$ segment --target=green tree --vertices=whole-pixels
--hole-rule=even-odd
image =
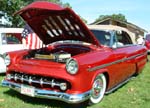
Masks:
[[[122,22],[127,22],[127,18],[126,20],[125,15],[121,14],[113,14],[111,15],[100,15],[94,22],[94,23],[105,19],[108,18],[114,19],[115,20],[124,21]]]
[[[4,16],[7,21],[11,23],[6,26],[11,26],[12,24],[13,23],[15,27],[19,27],[22,23],[22,20],[21,22],[19,16],[13,17],[13,13],[17,10],[19,10],[22,6],[23,8],[24,2],[20,0],[1,0],[0,3],[0,9],[2,12],[3,14],[4,12]]]
[[[37,0],[0,0],[0,10],[4,15],[5,19],[9,22],[11,22],[6,26],[13,27],[23,27],[24,23],[19,16],[13,16],[14,13],[22,8],[27,5],[35,1],[39,1]],[[62,3],[61,0],[46,0],[48,1],[56,3],[61,5],[65,7],[71,7],[69,3]]]

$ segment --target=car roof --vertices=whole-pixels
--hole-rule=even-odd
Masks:
[[[114,31],[112,30],[119,31],[123,31],[128,33],[133,43],[135,44],[137,42],[135,41],[136,37],[135,34],[131,32],[127,29],[123,27],[112,25],[87,25],[89,29],[96,30],[109,30],[107,31],[111,30]]]

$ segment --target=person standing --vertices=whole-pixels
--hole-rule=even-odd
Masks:
[[[137,44],[142,45],[144,45],[145,44],[144,39],[142,36],[138,35],[137,42]]]

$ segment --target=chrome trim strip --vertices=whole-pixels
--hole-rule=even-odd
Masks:
[[[135,55],[127,58],[122,58],[124,59],[117,60],[113,62],[104,64],[90,68],[87,70],[90,72],[103,68],[104,68],[111,65],[119,63],[124,62],[128,60],[130,60],[142,55],[147,55],[147,52],[143,52],[145,53]]]
[[[79,103],[84,101],[88,99],[89,99],[90,95],[90,91],[85,92],[81,94],[69,94],[61,92],[59,92],[48,90],[39,89],[35,88],[35,92],[34,97],[45,98],[58,100],[63,101],[67,103]],[[2,86],[8,87],[14,89],[14,90],[20,92],[21,94],[21,84],[19,84],[5,80],[2,81]]]

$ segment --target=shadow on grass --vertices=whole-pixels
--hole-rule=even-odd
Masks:
[[[35,98],[23,95],[13,90],[9,90],[3,93],[10,96],[11,96],[15,98],[18,98],[22,100],[26,103],[32,104],[35,105],[41,105],[48,106],[54,108],[87,108],[87,103],[85,102],[78,104],[68,104],[64,102],[55,100],[47,99],[39,98]]]

